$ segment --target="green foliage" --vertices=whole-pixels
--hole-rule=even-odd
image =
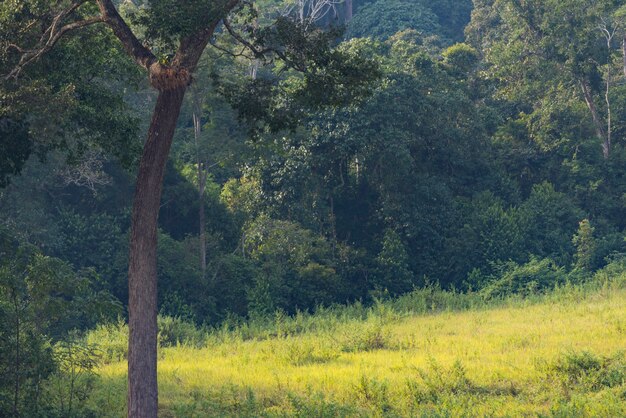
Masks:
[[[45,392],[45,401],[49,413],[53,412],[56,416],[73,417],[89,416],[95,413],[86,407],[86,401],[90,396],[95,384],[97,368],[100,364],[100,355],[95,345],[90,345],[76,335],[72,335],[54,345],[54,357],[59,369],[46,383]]]
[[[381,319],[375,317],[375,319],[356,329],[350,334],[348,334],[342,344],[342,350],[346,352],[354,352],[380,350],[389,348],[391,339],[390,333]]]
[[[601,357],[587,351],[581,352],[570,352],[563,355],[557,359],[552,363],[545,366],[548,379],[552,382],[559,384],[564,391],[576,390],[599,391],[605,388],[619,387],[626,382],[626,358],[623,353],[617,353],[613,356],[609,357]]]
[[[230,25],[257,50],[246,58],[224,31],[217,31],[195,75],[191,93],[183,108],[172,160],[168,164],[159,219],[159,340],[165,354],[174,346],[219,346],[220,342],[300,337],[310,331],[325,333],[319,341],[288,340],[279,366],[307,368],[370,351],[424,348],[430,341],[396,340],[388,322],[399,316],[522,304],[538,300],[570,303],[625,287],[624,195],[626,97],[618,39],[623,36],[622,11],[612,2],[475,0],[466,44],[462,32],[472,6],[470,1],[357,1],[345,43],[340,30],[321,31],[333,17],[313,25],[276,17],[287,5],[273,1],[246,5],[229,17]],[[127,358],[127,326],[103,322],[74,348],[62,344],[71,329],[93,327],[104,314],[123,312],[107,293],[126,301],[126,249],[133,175],[103,155],[110,152],[128,167],[138,156],[137,122],[147,123],[153,96],[131,91],[139,78],[110,32],[95,26],[65,38],[40,61],[26,68],[19,83],[2,77],[0,92],[0,218],[16,237],[35,243],[42,251],[22,246],[0,230],[0,334],[0,415],[10,415],[17,406],[23,415],[90,415],[99,410],[68,405],[73,392],[79,404],[93,382],[88,366],[95,341],[106,364]],[[194,405],[176,401],[164,408],[174,415],[266,414],[308,415],[395,414],[393,385],[365,374],[349,396],[359,400],[354,408],[313,394],[285,394],[279,406],[250,394],[219,393],[210,398],[194,392]],[[444,366],[435,362],[416,372],[407,385],[412,414],[486,414],[467,405],[491,395],[517,399],[516,387],[479,386],[462,363]],[[125,1],[120,7],[163,64],[171,63],[174,45],[222,12],[221,2]],[[576,397],[579,391],[592,391],[611,406],[619,403],[624,359],[582,353],[559,357],[546,373],[546,385],[560,384],[563,392],[552,413],[568,416],[599,410]],[[0,4],[0,73],[7,74],[20,58],[11,42],[28,48],[38,42],[43,21],[64,4],[28,0]],[[67,179],[67,163],[79,168],[93,149],[110,184],[89,189]],[[587,84],[604,130],[611,104],[613,148],[604,160],[590,106],[581,89]],[[53,354],[76,349],[87,356],[73,365]],[[200,243],[198,209],[206,213],[205,243]],[[600,24],[616,30],[614,43],[607,45]],[[208,179],[203,200],[198,197],[202,167]],[[200,118],[199,143],[195,139],[192,114]],[[207,253],[205,271],[200,268],[200,245]],[[16,381],[22,386],[16,402],[10,395]],[[17,362],[16,345],[22,346],[19,368],[9,367]],[[86,3],[76,18],[95,9]],[[29,177],[15,177],[22,169]]]
[[[327,363],[338,358],[340,354],[332,345],[320,339],[315,340],[307,343],[299,342],[295,342],[287,345],[285,358],[288,363],[297,366],[303,366],[312,364]]]
[[[100,324],[92,330],[89,331],[85,337],[85,343],[92,346],[97,344],[97,349],[101,356],[100,359],[104,364],[119,362],[127,359],[128,355],[128,326],[121,318],[116,322],[108,322]]]
[[[522,225],[518,221],[516,210],[508,210],[504,208],[502,200],[488,193],[477,195],[470,204],[471,212],[468,223],[464,225],[461,232],[462,242],[468,244],[466,255],[471,254],[471,258],[475,260],[474,265],[481,269],[487,267],[490,261],[505,261],[510,259],[519,260],[522,256],[521,252],[524,236],[521,230]]]
[[[562,265],[567,265],[571,259],[573,249],[570,237],[575,231],[578,221],[582,217],[582,212],[566,194],[556,191],[552,184],[545,182],[534,186],[527,200],[520,205],[518,215],[518,221],[524,234],[526,251],[540,257],[549,257],[554,259]]]
[[[467,44],[459,43],[448,47],[442,54],[445,63],[455,72],[464,75],[470,74],[474,70],[475,70],[479,62],[479,54],[477,50]]]
[[[42,157],[52,149],[62,149],[71,163],[76,164],[82,159],[88,150],[104,150],[118,157],[124,165],[129,166],[136,160],[141,145],[137,136],[138,120],[123,99],[124,88],[119,84],[136,85],[138,73],[118,44],[113,41],[113,35],[101,26],[85,28],[80,37],[64,36],[50,52],[24,69],[19,80],[6,76],[17,66],[22,50],[35,49],[47,22],[64,5],[34,1],[4,3],[0,8],[0,49],[3,58],[0,62],[0,95],[2,102],[0,109],[0,117],[3,121],[10,120],[19,124],[12,128],[14,136],[2,136],[2,147],[8,147],[14,155],[11,171],[16,171],[21,165],[20,161],[32,154]],[[93,11],[92,5],[80,9],[79,15]]]
[[[416,30],[422,37],[435,36],[441,34],[441,29],[437,15],[421,2],[413,2],[405,0],[379,0],[362,7],[349,24],[346,36],[350,38],[359,37],[371,37],[384,40],[403,30],[410,29]]]
[[[384,381],[380,381],[374,378],[369,378],[363,374],[358,383],[354,388],[355,395],[361,404],[376,411],[381,414],[390,413],[392,405],[390,404],[388,384]]]
[[[47,416],[46,408],[52,403],[41,394],[48,378],[54,371],[64,376],[63,366],[71,363],[69,396],[72,400],[75,395],[74,386],[77,371],[93,367],[90,359],[92,354],[91,347],[82,351],[88,361],[77,366],[67,355],[74,355],[65,349],[66,338],[73,329],[91,326],[120,310],[119,304],[107,292],[94,292],[89,278],[74,272],[65,261],[41,255],[34,247],[20,244],[4,231],[0,229],[0,253],[0,324],[0,336],[3,343],[0,347],[0,414],[8,416]],[[60,412],[72,415],[71,399],[69,408]],[[60,381],[63,392],[68,388]],[[52,349],[54,340],[58,349]]]
[[[414,282],[413,274],[409,269],[409,260],[408,255],[399,235],[394,231],[388,228],[385,233],[382,243],[382,248],[376,259],[378,269],[374,285],[378,288],[387,290],[393,295],[401,294],[411,290]]]
[[[0,187],[4,187],[7,185],[9,176],[17,174],[20,172],[25,162],[32,152],[32,145],[29,140],[27,127],[25,123],[21,121],[16,121],[5,117],[0,119],[0,155],[2,155],[0,162]]]
[[[103,213],[97,213],[86,215],[82,215],[70,209],[60,209],[57,218],[56,238],[51,252],[58,258],[68,261],[77,269],[84,269],[93,268],[99,275],[109,280],[100,279],[98,284],[116,295],[125,293],[118,288],[114,280],[119,275],[126,274],[125,268],[120,266],[120,261],[127,248],[127,236],[122,232],[120,218]]]
[[[417,404],[430,403],[437,403],[447,396],[453,396],[474,391],[475,384],[467,377],[467,373],[462,363],[457,359],[449,369],[441,366],[434,358],[430,358],[428,370],[418,369],[418,373],[419,379],[411,380],[407,383],[409,391]]]
[[[244,250],[257,264],[259,271],[256,282],[249,295],[252,311],[262,314],[268,314],[279,308],[291,313],[298,309],[305,310],[339,301],[346,295],[346,284],[337,273],[334,263],[333,250],[329,242],[322,237],[293,223],[274,220],[262,215],[245,232]]]
[[[216,89],[238,113],[240,119],[246,122],[252,135],[257,136],[263,131],[277,132],[284,130],[294,130],[307,116],[309,112],[329,107],[345,106],[368,95],[380,75],[378,63],[364,54],[359,45],[350,43],[335,45],[340,32],[336,29],[325,31],[281,17],[272,25],[252,32],[250,41],[257,50],[265,52],[257,54],[257,59],[269,60],[274,53],[281,61],[276,73],[287,75],[280,77],[270,72],[264,73],[245,82],[229,80],[229,75],[214,71],[211,77]]]
[[[533,257],[529,262],[522,265],[511,262],[504,263],[495,270],[500,274],[495,280],[490,283],[481,291],[485,297],[490,298],[502,297],[515,294],[524,295],[550,290],[564,283],[566,279],[566,275],[563,267],[559,267],[552,259],[537,259]]]
[[[160,347],[176,346],[182,344],[197,347],[204,345],[206,338],[206,334],[203,330],[196,327],[192,322],[186,321],[177,317],[158,316],[158,322],[159,336],[158,338]]]
[[[174,42],[193,34],[205,27],[206,23],[224,17],[225,1],[209,2],[202,0],[196,0],[188,1],[182,4],[174,0],[151,0],[147,2],[141,2],[139,7],[127,7],[125,11],[135,25],[141,27],[147,42],[161,44],[173,48]]]
[[[579,227],[577,232],[574,236],[572,240],[573,243],[576,248],[575,261],[575,267],[586,271],[590,270],[595,255],[596,247],[594,236],[593,238],[594,229],[591,225],[588,219],[584,219],[579,223]]]

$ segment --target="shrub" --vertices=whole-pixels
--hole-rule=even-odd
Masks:
[[[496,279],[486,286],[481,292],[485,298],[494,298],[517,294],[524,296],[552,289],[557,285],[562,284],[566,281],[566,274],[563,268],[559,266],[551,259],[539,259],[532,257],[528,263],[520,265],[514,262],[503,263],[499,269],[500,277]]]
[[[425,370],[418,369],[419,379],[407,382],[409,392],[413,400],[418,404],[428,402],[435,403],[439,401],[441,396],[450,395],[457,395],[475,391],[476,387],[466,375],[466,371],[462,363],[458,360],[449,368],[444,368],[432,358],[429,361],[429,368]]]
[[[363,327],[355,331],[347,336],[342,345],[342,351],[349,352],[370,351],[384,349],[389,347],[391,338],[390,332],[381,321],[370,321]]]
[[[364,375],[363,374],[357,385],[355,385],[355,391],[358,399],[366,406],[378,409],[383,413],[389,412],[391,410],[392,406],[389,398],[388,387],[387,383],[383,381],[382,382],[372,378],[371,379]]]
[[[286,345],[285,359],[291,364],[297,366],[301,366],[311,364],[327,363],[338,358],[340,354],[330,345],[323,342],[324,341],[317,339],[306,341],[299,340]]]
[[[566,353],[552,363],[547,365],[546,370],[549,381],[555,381],[561,384],[564,391],[579,389],[587,391],[599,391],[606,388],[611,388],[626,384],[626,357],[623,352],[618,353],[610,357],[602,357],[586,351]]]
[[[86,343],[90,345],[96,345],[100,351],[101,357],[101,361],[106,364],[122,361],[128,359],[128,337],[129,333],[127,324],[121,318],[115,323],[100,324],[95,329],[88,332],[85,338]]]
[[[596,249],[596,243],[593,235],[595,228],[592,227],[588,219],[584,219],[579,224],[578,232],[573,237],[572,241],[576,248],[575,261],[575,267],[579,269],[588,271],[591,269]]]
[[[404,293],[410,290],[413,285],[413,274],[409,268],[409,256],[399,234],[391,229],[386,229],[383,241],[382,248],[376,259],[377,266],[374,277],[375,286],[379,289],[384,289],[389,291],[392,295],[396,295]]]
[[[192,322],[189,322],[177,317],[159,316],[158,319],[158,328],[159,332],[158,336],[159,344],[162,347],[174,346],[182,344],[197,347],[203,346],[207,340],[207,332],[201,328],[197,328]]]
[[[626,287],[626,256],[620,255],[611,259],[609,263],[603,268],[595,273],[593,277],[593,281],[599,284],[606,284],[610,282],[618,288]]]

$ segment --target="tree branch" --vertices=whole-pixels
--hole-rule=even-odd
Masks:
[[[210,42],[209,45],[210,45],[219,51],[223,52],[222,56],[227,55],[236,58],[242,57],[247,59],[250,60],[254,60],[254,57],[251,56],[244,53],[248,50],[245,46],[243,46],[241,51],[238,53],[233,52],[213,42]]]
[[[196,33],[181,40],[180,45],[172,62],[173,66],[176,67],[189,69],[193,73],[202,54],[220,21],[218,20],[213,22],[210,26],[201,30]]]
[[[289,62],[284,55],[279,51],[274,48],[269,47],[262,49],[258,48],[233,29],[230,23],[226,18],[223,22],[228,33],[238,42],[245,48],[247,48],[254,56],[254,58],[266,60],[266,54],[271,52],[276,54],[282,59],[287,62]]]
[[[116,36],[121,42],[124,49],[137,64],[149,70],[151,65],[158,61],[154,54],[146,47],[141,43],[118,12],[111,0],[97,0],[98,5],[102,15],[103,20],[113,31]]]
[[[68,32],[97,23],[103,22],[102,17],[98,16],[79,21],[73,22],[60,27],[58,25],[61,20],[78,7],[78,5],[65,11],[56,16],[51,26],[47,28],[40,40],[38,49],[29,50],[25,50],[14,44],[9,46],[18,50],[22,55],[19,62],[13,70],[8,74],[6,78],[17,78],[25,66],[37,60],[54,46],[62,36]]]
[[[242,0],[227,0],[222,9],[220,15],[214,16],[214,20],[209,25],[190,36],[186,37],[181,40],[180,45],[172,62],[174,67],[185,68],[192,72],[194,71],[204,50],[207,46],[217,27],[221,21],[226,21],[226,17]]]

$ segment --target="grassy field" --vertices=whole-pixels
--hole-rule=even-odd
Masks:
[[[461,311],[418,313],[411,309],[411,300],[417,304],[423,299],[409,298],[395,304],[381,304],[369,309],[358,306],[346,313],[290,318],[277,316],[270,326],[255,330],[246,325],[212,332],[199,343],[161,348],[159,366],[160,410],[163,417],[241,416],[298,416],[305,417],[358,416],[587,416],[626,417],[626,290],[621,286],[605,286],[591,291],[571,289],[534,299],[514,299],[490,306],[460,306]],[[124,416],[126,363],[114,361],[101,367],[90,403],[105,416]]]

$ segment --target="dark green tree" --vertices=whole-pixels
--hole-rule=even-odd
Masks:
[[[394,295],[402,294],[410,290],[414,283],[414,275],[409,269],[409,262],[408,255],[400,237],[395,231],[388,229],[385,233],[382,243],[382,248],[376,259],[377,265],[377,272],[375,282],[376,289],[385,290]]]

